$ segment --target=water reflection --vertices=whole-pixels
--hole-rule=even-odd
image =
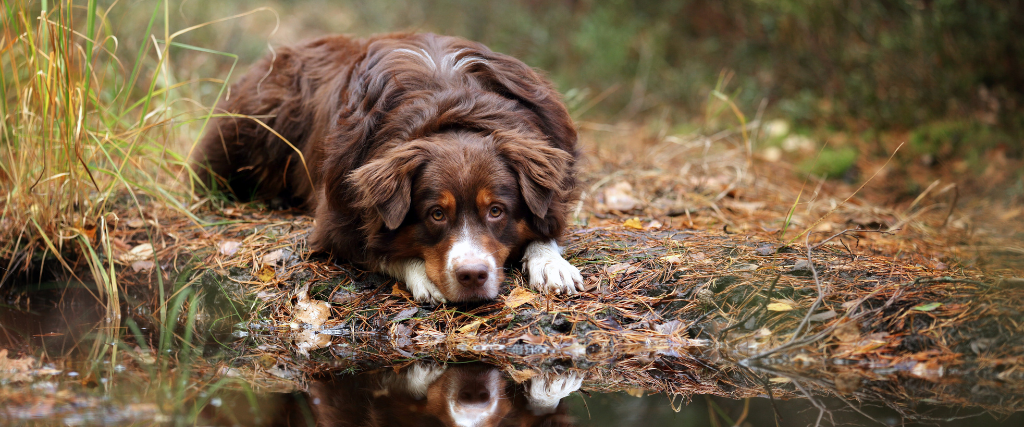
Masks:
[[[573,425],[561,400],[579,389],[583,379],[573,373],[539,375],[520,384],[510,380],[499,369],[482,363],[456,364],[445,366],[426,363],[415,363],[397,372],[385,371],[348,376],[335,376],[310,384],[308,400],[319,426],[456,426],[460,427],[506,425],[531,426],[564,426]]]

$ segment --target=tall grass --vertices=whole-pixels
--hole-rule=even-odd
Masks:
[[[183,154],[209,116],[209,108],[187,96],[196,87],[196,80],[177,82],[169,64],[171,48],[196,49],[174,42],[174,37],[189,30],[172,33],[168,3],[155,2],[148,13],[133,12],[148,19],[144,32],[131,37],[139,46],[124,46],[116,33],[118,27],[108,17],[112,10],[99,8],[95,0],[86,3],[13,0],[3,4],[3,29],[0,35],[0,117],[0,212],[0,259],[5,279],[26,268],[55,261],[78,280],[96,282],[97,298],[107,307],[108,319],[118,319],[120,294],[115,265],[116,255],[109,235],[122,215],[152,218],[146,207],[160,205],[190,216],[187,193],[181,184],[187,176]],[[162,293],[163,276],[156,274]],[[129,7],[115,2],[110,8]],[[211,82],[223,90],[223,81]]]

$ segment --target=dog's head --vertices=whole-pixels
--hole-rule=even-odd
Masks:
[[[357,204],[370,213],[368,222],[371,248],[391,259],[418,258],[425,260],[428,277],[450,301],[493,299],[498,293],[506,260],[526,242],[542,238],[552,238],[563,230],[565,218],[566,184],[572,169],[572,156],[563,150],[513,132],[495,132],[488,134],[460,131],[438,134],[399,145],[353,172],[349,181],[359,192]]]

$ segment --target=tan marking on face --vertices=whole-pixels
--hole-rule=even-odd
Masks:
[[[479,212],[487,214],[491,205],[493,204],[496,199],[493,194],[489,189],[485,188],[480,190],[477,194],[476,200],[476,204]]]
[[[450,216],[454,214],[456,210],[456,200],[453,194],[447,191],[443,191],[438,199],[437,204]]]

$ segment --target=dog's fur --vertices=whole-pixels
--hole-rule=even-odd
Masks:
[[[309,241],[313,248],[389,273],[405,281],[417,301],[435,302],[492,299],[497,295],[506,262],[521,256],[533,287],[553,293],[574,293],[583,288],[579,271],[561,258],[556,240],[564,231],[570,205],[575,197],[576,132],[566,109],[551,84],[522,62],[467,40],[430,34],[391,34],[361,40],[335,35],[280,49],[247,72],[217,107],[231,115],[215,119],[192,157],[199,183],[227,185],[238,198],[272,200],[314,210],[317,223]]]

